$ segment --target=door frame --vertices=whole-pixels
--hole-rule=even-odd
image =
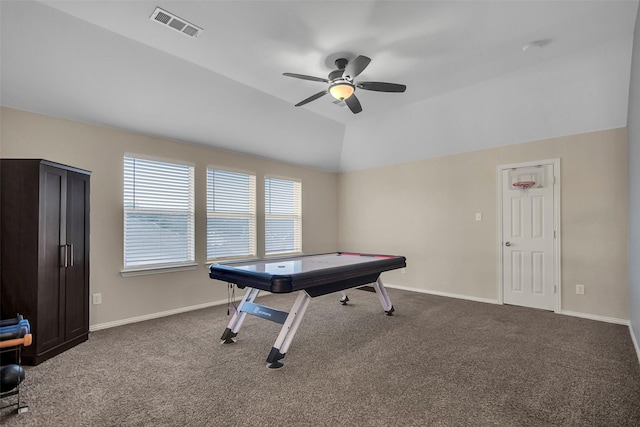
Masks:
[[[561,222],[560,203],[561,199],[560,194],[560,159],[556,158],[543,160],[533,161],[512,164],[498,165],[496,169],[497,195],[497,227],[498,279],[498,304],[504,305],[503,258],[503,217],[502,212],[503,194],[503,171],[516,168],[537,166],[540,165],[552,165],[554,177],[554,192],[553,196],[554,210],[554,229],[555,233],[554,244],[554,252],[553,256],[554,262],[554,291],[556,295],[554,313],[560,313],[562,300],[561,295],[561,235],[560,228]]]

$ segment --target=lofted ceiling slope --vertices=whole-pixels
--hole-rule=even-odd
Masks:
[[[626,124],[630,56],[637,1],[322,1],[116,1],[90,0],[86,1],[1,1],[1,100],[4,106],[225,149],[328,171],[352,170],[453,152]],[[364,111],[355,115],[326,96],[299,108],[292,105],[325,88],[323,83],[282,77],[283,71],[326,78],[338,56],[352,59],[360,53],[373,59],[359,79],[404,83],[409,87],[403,95],[356,90]],[[148,19],[158,6],[204,29],[198,38],[190,38]],[[530,114],[540,125],[494,119],[496,115],[519,114]],[[522,51],[523,44],[543,40],[544,48]],[[570,117],[557,123],[552,120],[577,107]],[[559,102],[550,102],[540,94],[559,94]],[[607,106],[604,119],[595,105]],[[487,137],[476,137],[476,129]]]

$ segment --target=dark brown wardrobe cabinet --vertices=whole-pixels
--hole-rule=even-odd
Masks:
[[[36,365],[88,339],[89,327],[89,236],[90,172],[80,169],[40,159],[0,159],[0,237],[1,247],[0,274],[1,278],[0,301],[2,319],[13,318],[19,313],[30,322],[33,339],[32,345],[23,348],[22,363],[30,365]]]

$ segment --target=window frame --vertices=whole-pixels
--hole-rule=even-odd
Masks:
[[[284,255],[289,256],[294,256],[303,253],[303,239],[302,234],[303,230],[302,219],[302,180],[298,178],[285,177],[281,176],[265,174],[263,178],[264,212],[264,242],[263,249],[265,257],[272,257]],[[294,214],[274,214],[268,213],[267,186],[267,180],[271,179],[283,181],[288,181],[294,183],[294,191],[297,191],[297,196],[294,192]],[[294,219],[294,240],[293,238],[294,248],[292,251],[287,251],[267,252],[267,219]]]
[[[123,211],[123,268],[120,274],[125,277],[176,271],[192,270],[197,268],[195,240],[196,219],[195,192],[195,164],[181,160],[164,158],[134,153],[124,153],[122,167],[123,191],[122,195]],[[149,212],[173,215],[187,213],[187,245],[186,250],[188,259],[183,261],[155,262],[127,265],[127,214],[137,212]],[[126,207],[127,188],[126,179],[126,158],[137,160],[162,163],[188,167],[188,205],[187,210],[178,210],[132,209]]]
[[[205,249],[205,257],[208,264],[230,260],[256,259],[258,255],[258,250],[257,237],[258,233],[257,214],[257,174],[253,171],[244,170],[213,165],[206,166],[206,204]],[[249,194],[249,204],[250,212],[245,214],[241,213],[215,213],[209,211],[209,196],[210,192],[209,185],[209,170],[246,175],[250,178],[253,194]],[[209,255],[209,251],[208,230],[209,232],[208,222],[211,217],[218,218],[247,218],[250,222],[250,237],[249,244],[251,253],[244,255],[234,255],[214,257]]]

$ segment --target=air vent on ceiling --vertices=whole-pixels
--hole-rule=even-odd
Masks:
[[[167,26],[181,33],[194,38],[198,36],[203,29],[177,16],[158,7],[157,6],[150,18],[150,19],[164,26]]]

